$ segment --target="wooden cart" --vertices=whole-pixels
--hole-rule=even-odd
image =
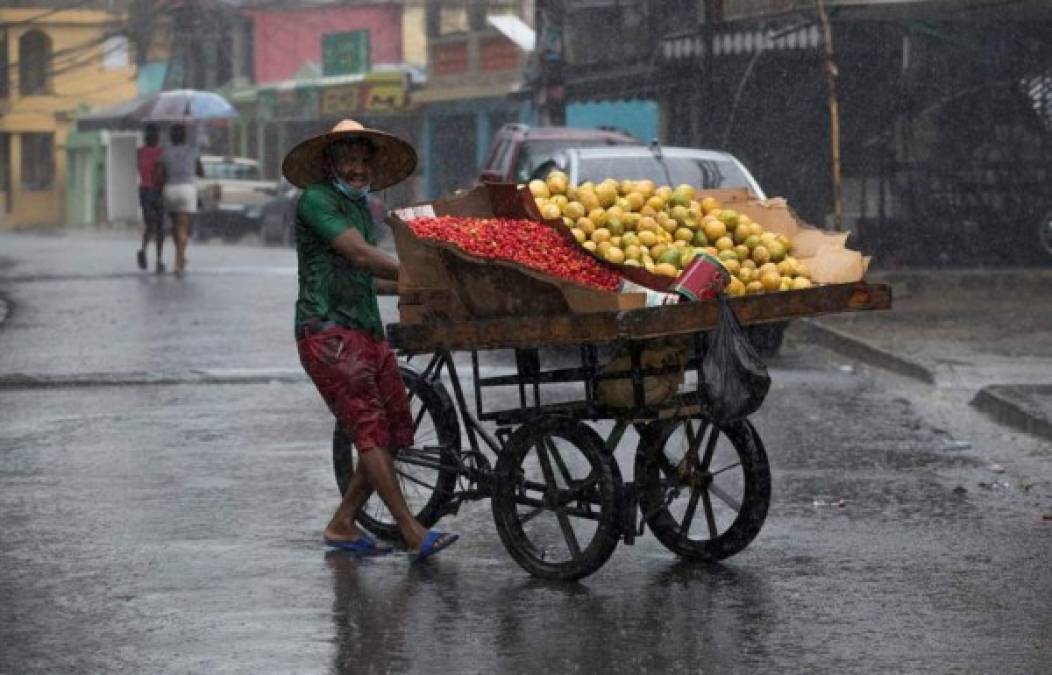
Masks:
[[[490,498],[497,531],[510,555],[532,575],[550,579],[578,579],[600,569],[621,540],[630,545],[647,525],[665,546],[686,559],[719,560],[743,550],[762,528],[770,497],[770,473],[763,443],[748,419],[717,427],[708,420],[698,389],[705,333],[718,325],[719,303],[706,302],[625,311],[390,325],[387,332],[392,345],[411,358],[425,357],[421,369],[408,364],[402,368],[416,425],[416,446],[397,452],[396,465],[408,502],[422,523],[429,527],[445,515],[456,513],[462,502]],[[888,285],[854,283],[731,299],[731,305],[743,325],[840,312],[888,309],[892,303]],[[398,538],[392,517],[375,497],[359,515],[363,526],[382,537]],[[334,465],[342,493],[354,462],[355,448],[337,427],[334,438]],[[624,482],[614,454],[631,427],[637,437],[633,481]],[[480,353],[505,349],[515,356],[505,372],[494,374],[480,367]],[[683,358],[655,365],[647,363],[648,350],[671,345]],[[685,384],[669,395],[654,396],[652,384],[685,374]],[[514,405],[486,408],[488,393],[511,387]],[[631,400],[613,403],[604,395],[604,382],[627,386]],[[458,362],[470,361],[474,411],[458,375]],[[545,364],[539,348],[557,347],[558,365]]]

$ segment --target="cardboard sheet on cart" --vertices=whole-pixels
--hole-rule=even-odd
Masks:
[[[848,232],[828,232],[806,224],[795,214],[784,198],[773,198],[765,200],[753,200],[733,203],[734,209],[745,214],[768,230],[785,235],[792,241],[792,255],[808,266],[812,281],[823,284],[834,283],[849,283],[863,280],[871,259],[846,246]]]

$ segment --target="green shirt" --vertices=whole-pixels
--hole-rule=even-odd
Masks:
[[[352,329],[370,332],[380,339],[384,337],[373,276],[366,270],[356,267],[333,248],[331,242],[350,227],[357,229],[368,243],[376,245],[372,229],[372,217],[365,199],[352,199],[339,192],[326,181],[308,186],[300,198],[296,214],[295,236],[298,261],[299,291],[295,309],[295,327],[312,320],[329,321]]]

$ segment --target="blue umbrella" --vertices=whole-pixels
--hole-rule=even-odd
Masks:
[[[187,89],[160,92],[152,96],[136,108],[129,116],[141,122],[164,122],[173,123],[232,118],[237,117],[237,111],[226,99],[216,93]]]

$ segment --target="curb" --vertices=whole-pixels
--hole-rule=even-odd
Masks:
[[[301,369],[246,369],[242,370],[199,370],[182,373],[160,373],[140,372],[65,374],[45,375],[21,373],[0,374],[0,390],[20,390],[122,386],[173,385],[191,384],[197,385],[233,384],[299,383],[308,381],[307,375]]]
[[[1031,390],[1047,396],[1052,396],[1052,385],[990,385],[981,389],[970,402],[973,407],[987,414],[999,423],[1048,440],[1052,440],[1052,422],[1031,412],[1024,397],[1018,394],[1019,390]]]
[[[813,319],[801,319],[791,323],[791,330],[807,340],[869,365],[887,370],[919,380],[928,384],[935,384],[935,376],[932,371],[918,363],[880,348],[866,341],[839,330],[828,327]]]

